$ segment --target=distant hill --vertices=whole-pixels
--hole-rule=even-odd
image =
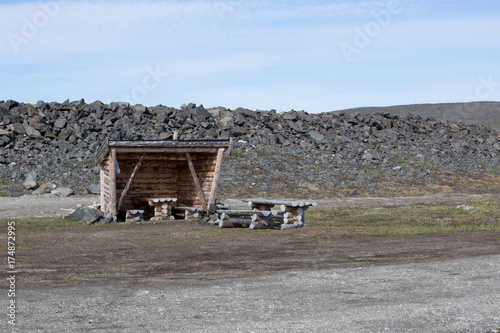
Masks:
[[[398,115],[417,114],[423,117],[431,116],[443,120],[452,120],[455,122],[461,121],[470,124],[477,124],[491,127],[500,130],[500,102],[471,102],[469,103],[452,103],[401,105],[385,107],[362,107],[333,111],[336,112],[370,114],[378,112],[387,112],[394,115]]]

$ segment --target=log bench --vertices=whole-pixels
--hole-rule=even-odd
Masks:
[[[273,211],[269,210],[265,211],[259,210],[218,210],[215,212],[219,215],[219,219],[215,222],[219,224],[219,228],[248,227],[251,229],[271,229],[275,227],[275,222],[281,223],[284,212],[280,211]]]
[[[177,198],[146,198],[144,199],[149,205],[154,207],[154,217],[150,220],[174,220],[175,218],[172,212],[172,208],[177,205]]]
[[[126,218],[125,222],[129,222],[127,223],[134,222],[139,223],[143,221],[144,220],[143,213],[144,215],[144,210],[126,210]]]
[[[242,199],[243,202],[247,202],[250,208],[254,210],[261,211],[271,211],[272,208],[279,205],[281,209],[283,221],[280,226],[281,230],[302,227],[305,225],[305,211],[310,207],[318,206],[316,202],[298,201],[275,200],[263,199],[257,198],[259,199]]]
[[[191,207],[181,204],[172,207],[173,216],[182,218],[185,220],[190,221],[194,219],[194,218],[198,218],[202,215],[199,213],[204,212],[202,208]]]

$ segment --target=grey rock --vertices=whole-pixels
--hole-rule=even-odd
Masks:
[[[60,128],[60,129],[65,127],[66,125],[66,119],[62,117],[59,118],[55,121],[54,126],[56,128]]]
[[[200,106],[190,110],[192,116],[193,116],[200,122],[202,122],[210,118],[211,116],[209,112],[202,106],[204,105],[200,105]]]
[[[147,108],[143,105],[141,104],[138,104],[131,106],[131,109],[135,111],[141,112],[142,113],[146,112]]]
[[[112,215],[110,212],[106,217],[100,219],[98,223],[101,224],[107,224],[116,223],[117,221],[117,217]]]
[[[49,193],[56,195],[60,197],[66,197],[70,196],[74,194],[74,191],[70,188],[66,188],[62,187],[64,188],[59,188],[55,190],[53,190]]]
[[[48,182],[50,183],[45,183],[41,185],[31,194],[33,195],[38,195],[45,194],[49,193],[57,187],[55,184]]]
[[[7,128],[17,134],[26,134],[26,132],[25,128],[22,124],[18,123],[14,123],[7,126]]]
[[[314,131],[309,131],[308,133],[314,140],[318,141],[322,141],[325,137],[324,135],[318,132],[313,130]]]
[[[242,116],[246,118],[254,118],[256,117],[256,113],[253,111],[248,109],[242,108],[237,108],[234,112],[235,116],[241,115]]]
[[[36,137],[40,137],[41,135],[41,133],[37,130],[34,128],[30,126],[25,126],[25,131],[28,136]]]
[[[360,195],[357,189],[352,190],[349,194],[349,196],[358,196]]]
[[[224,128],[230,128],[234,127],[235,121],[234,123],[234,118],[230,116],[224,116],[220,121],[220,125]]]
[[[245,124],[247,121],[247,119],[243,116],[245,115],[239,114],[235,114],[234,121],[234,123],[241,126]]]
[[[298,185],[305,188],[307,188],[309,191],[318,192],[320,191],[320,187],[318,185],[306,182],[303,182]]]
[[[246,132],[245,128],[238,126],[237,126],[232,129],[232,134],[237,137],[238,137],[242,136],[246,134]]]
[[[92,208],[86,207],[79,207],[71,214],[65,217],[67,219],[81,223],[84,223],[88,225],[95,223],[103,217],[103,213],[100,210]]]
[[[88,186],[87,185],[86,191],[87,189],[87,193],[92,194],[99,195],[100,193],[100,185],[98,184],[92,184]]]
[[[26,178],[23,184],[24,188],[28,189],[29,190],[36,189],[38,186],[37,178],[37,174],[33,172],[32,172],[27,175],[26,174]]]
[[[66,128],[62,130],[58,136],[58,140],[60,141],[64,141],[68,139],[72,134],[72,130],[67,128]]]

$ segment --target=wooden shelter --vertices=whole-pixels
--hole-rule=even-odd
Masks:
[[[215,203],[219,178],[224,154],[230,150],[231,144],[230,140],[168,140],[122,141],[106,140],[96,153],[96,165],[100,165],[100,207],[103,212],[115,215],[128,210],[151,210],[151,204],[168,202],[206,211],[209,207]]]

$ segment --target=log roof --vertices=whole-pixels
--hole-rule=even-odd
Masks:
[[[110,149],[113,148],[117,149],[117,152],[153,152],[174,153],[183,154],[187,152],[217,152],[218,148],[223,148],[227,151],[230,150],[232,143],[230,139],[202,140],[111,140],[107,139],[101,146],[96,153],[95,160],[96,165],[100,164],[108,154]]]

